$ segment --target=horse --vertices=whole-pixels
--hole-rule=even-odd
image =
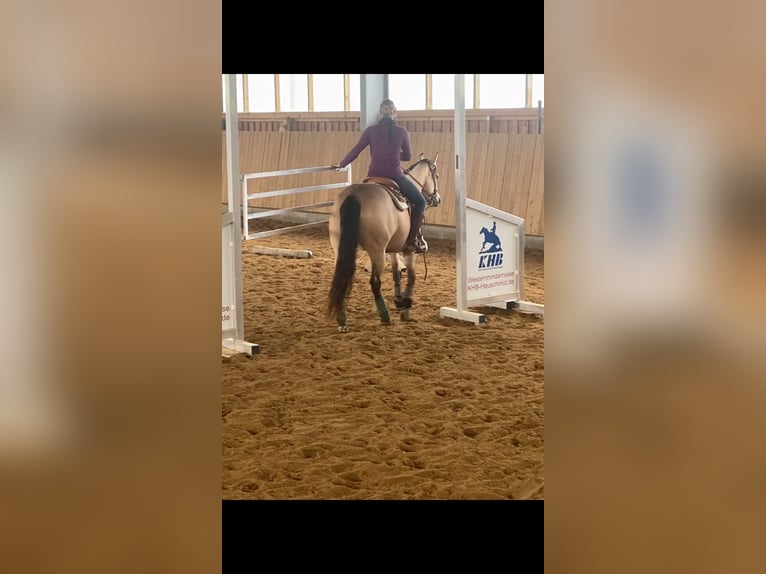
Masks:
[[[335,255],[335,268],[327,302],[327,317],[336,319],[339,332],[348,332],[345,302],[350,293],[356,268],[357,247],[364,249],[369,256],[371,264],[370,286],[381,323],[388,326],[391,322],[390,313],[381,293],[381,276],[385,268],[385,258],[388,253],[391,262],[394,287],[394,301],[402,321],[409,321],[415,281],[414,260],[415,254],[411,252],[405,253],[404,260],[407,276],[407,281],[403,296],[401,292],[401,265],[399,255],[403,250],[410,228],[410,206],[404,197],[400,195],[395,182],[386,178],[368,177],[361,183],[351,184],[339,193],[331,209],[329,224],[330,242]],[[414,183],[426,200],[427,208],[436,207],[442,202],[438,190],[437,153],[432,161],[421,154],[420,159],[403,171]]]
[[[492,230],[490,230],[485,227],[481,227],[480,234],[484,234],[484,240],[481,248],[479,253],[484,253],[493,252],[501,250],[501,243],[499,238],[495,232],[496,227],[496,223],[495,223]],[[485,250],[485,247],[488,243],[492,245],[489,248]]]

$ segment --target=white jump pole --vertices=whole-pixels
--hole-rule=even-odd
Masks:
[[[228,201],[227,212],[222,215],[222,350],[226,354],[237,353],[256,354],[259,350],[259,345],[244,341],[244,312],[243,305],[241,263],[242,220],[241,205],[241,178],[239,166],[238,125],[236,90],[236,75],[228,73],[225,77],[227,195]]]
[[[465,126],[465,79],[463,74],[456,74],[454,81],[455,92],[454,117],[455,160],[456,236],[457,308],[440,307],[439,316],[468,321],[478,324],[485,324],[485,314],[467,311],[467,298],[465,288],[467,281],[466,258],[466,174],[467,160]]]

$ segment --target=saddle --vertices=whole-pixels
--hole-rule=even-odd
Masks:
[[[409,207],[409,202],[402,194],[397,183],[393,179],[382,177],[373,177],[366,177],[361,183],[371,183],[378,184],[384,187],[389,194],[396,208],[401,211],[406,211]]]

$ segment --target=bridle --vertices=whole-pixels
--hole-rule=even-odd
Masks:
[[[427,162],[433,184],[433,190],[430,195],[426,195],[427,206],[434,207],[438,206],[440,202],[438,192],[438,176],[435,165],[429,159],[425,158],[419,160],[408,168],[404,170],[404,174],[412,178],[414,182],[419,185],[422,193],[426,186],[411,174],[412,170],[418,165],[423,162]]]

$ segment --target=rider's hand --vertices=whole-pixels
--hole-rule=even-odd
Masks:
[[[334,169],[338,170],[342,169],[339,163],[335,163],[337,164],[331,164],[333,165],[330,167],[336,168]]]

